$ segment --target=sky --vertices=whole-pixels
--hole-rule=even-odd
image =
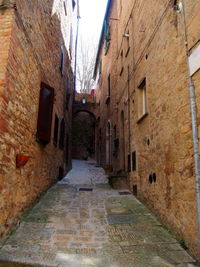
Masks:
[[[104,16],[106,8],[107,0],[80,0],[80,17],[81,15],[80,23],[79,34],[80,41],[81,39],[84,44],[95,46],[98,44],[99,39],[102,27],[103,21]]]
[[[78,58],[77,73],[80,73],[82,78],[85,75],[82,73],[87,73],[84,66],[87,64],[88,69],[92,70],[91,69],[94,65],[97,52],[97,49],[99,41],[102,28],[103,22],[104,17],[108,0],[80,0],[80,17],[78,44]],[[77,91],[84,89],[84,86],[80,84],[77,78]],[[93,76],[93,70],[89,71],[92,75],[91,79],[88,79],[91,81]],[[77,77],[80,77],[79,74],[77,74]],[[90,87],[89,85],[85,87]]]

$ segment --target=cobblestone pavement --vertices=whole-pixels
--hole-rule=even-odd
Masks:
[[[24,215],[20,225],[16,230],[4,244],[0,251],[0,267],[34,266],[85,267],[113,267],[178,266],[183,267],[195,266],[194,261],[190,255],[180,247],[178,243],[169,233],[143,205],[131,195],[120,195],[119,192],[110,188],[103,170],[95,166],[95,161],[73,161],[73,170],[60,182],[51,188],[40,200],[37,204]],[[93,191],[80,191],[91,189]]]

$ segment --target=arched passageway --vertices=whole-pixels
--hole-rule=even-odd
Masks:
[[[76,112],[73,117],[72,126],[72,158],[77,159],[83,159],[94,158],[95,156],[95,122],[96,122],[95,118],[93,114],[87,111],[81,111],[83,110]]]

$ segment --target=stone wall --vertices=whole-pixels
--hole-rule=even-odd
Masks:
[[[62,5],[56,12],[52,12],[53,6],[56,2],[52,0],[34,1],[18,0],[16,3],[16,10],[11,8],[0,10],[0,52],[0,151],[0,236],[5,237],[15,223],[19,220],[22,213],[36,198],[58,179],[62,169],[66,172],[71,166],[71,149],[70,145],[71,135],[71,127],[73,83],[73,75],[69,53],[69,49],[66,45],[68,37],[63,35],[61,28],[63,21],[67,21]],[[36,137],[40,90],[41,81],[55,89],[55,96],[53,108],[51,134],[51,142],[44,147],[36,141]],[[65,131],[66,135],[64,149],[60,149],[58,145],[53,145],[54,125],[55,114],[57,114],[60,122],[64,117],[66,127]],[[16,156],[19,154],[25,154],[30,157],[26,165],[22,168],[16,168]],[[63,48],[64,57],[62,74],[60,69],[61,57],[61,45]],[[66,28],[71,28],[70,21],[66,22]],[[60,134],[60,127],[59,125],[58,137]],[[76,18],[76,11],[74,15]]]
[[[183,239],[195,255],[199,256],[197,225],[197,215],[195,185],[193,150],[188,82],[188,69],[186,57],[183,12],[177,12],[173,5],[174,1],[126,1],[126,4],[113,0],[108,18],[111,28],[111,39],[108,51],[105,56],[102,42],[99,60],[102,59],[102,69],[97,90],[97,103],[100,103],[100,119],[99,130],[101,134],[101,162],[103,166],[107,165],[106,160],[110,145],[111,155],[110,162],[115,173],[125,168],[128,172],[130,189],[133,190],[133,185],[137,186],[138,198],[144,202],[159,217],[161,221],[173,231],[179,239]],[[185,4],[186,16],[186,25],[188,34],[189,48],[196,44],[199,38],[199,12],[200,8],[198,0],[192,2],[188,0]],[[196,87],[198,107],[199,103],[199,71],[193,77]],[[109,101],[106,102],[108,87],[108,78],[109,72],[111,79],[111,91]],[[144,91],[144,79],[146,79],[146,108],[141,95]],[[134,158],[133,152],[136,152],[136,164],[132,162]],[[108,134],[108,121],[111,126],[110,134]],[[118,149],[116,145],[116,139],[118,139]],[[143,116],[140,115],[142,109]]]

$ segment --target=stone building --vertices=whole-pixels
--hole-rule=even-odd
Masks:
[[[71,157],[70,150],[72,105],[74,81],[75,48],[79,5],[78,0],[65,1],[57,0],[36,0],[32,1],[22,0],[0,0],[0,236],[4,237],[18,220],[22,212],[43,192],[53,183],[64,175],[71,167]]]
[[[200,40],[200,2],[196,0],[165,0],[161,1],[145,0],[109,0],[100,40],[94,75],[98,82],[96,96],[97,102],[100,106],[100,118],[97,133],[101,144],[100,163],[117,173],[126,169],[128,176],[128,181],[130,188],[160,219],[170,229],[189,247],[193,254],[199,256],[199,242],[200,237],[198,227],[200,223],[198,216],[200,208],[199,187],[199,177],[195,169],[199,162],[198,140],[197,131],[200,126]],[[196,95],[196,102],[192,97],[194,88]],[[190,105],[190,102],[197,104],[197,114],[194,105]]]

